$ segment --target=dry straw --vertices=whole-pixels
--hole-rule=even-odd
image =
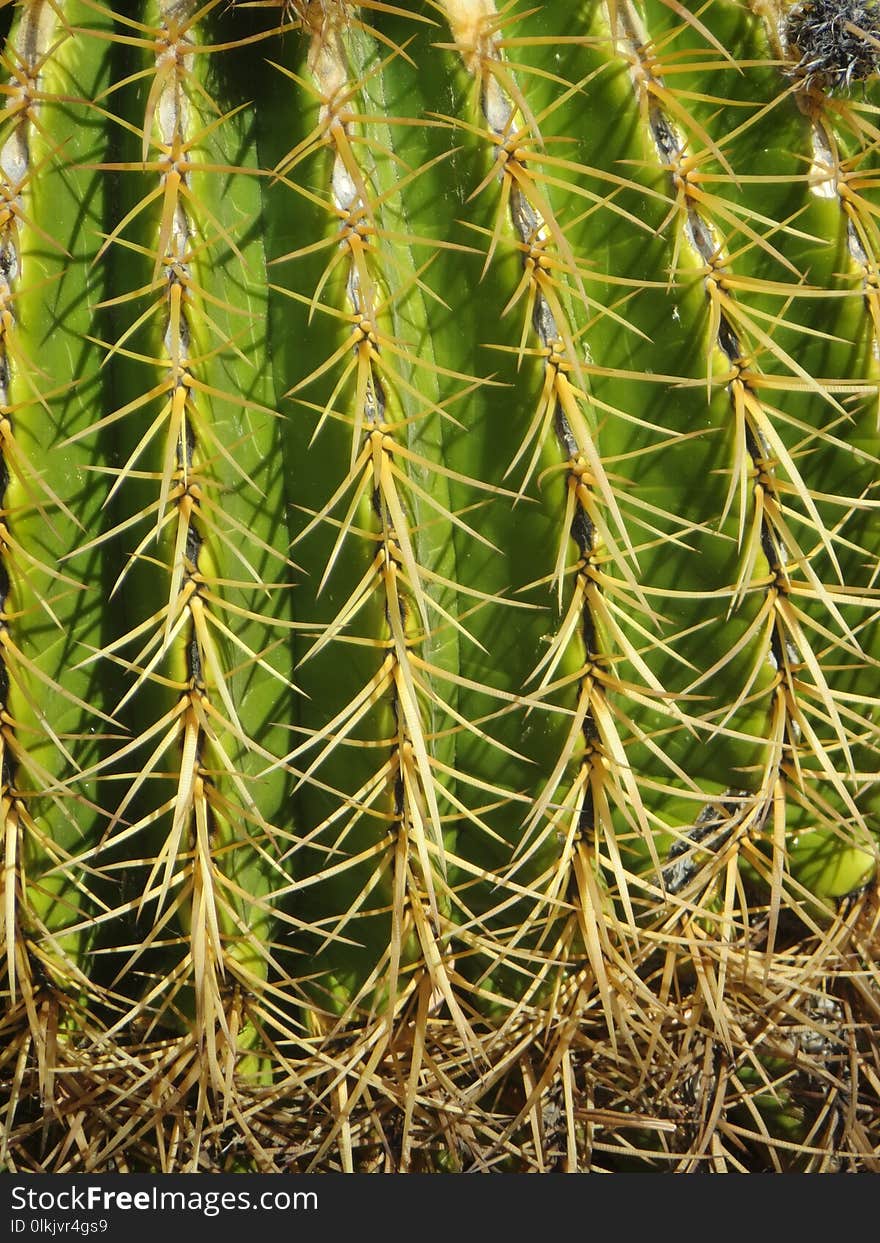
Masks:
[[[837,0],[603,0],[378,2],[24,0],[0,4],[5,109],[0,124],[0,819],[3,829],[2,1163],[11,1171],[877,1170],[880,1002],[877,943],[880,306],[878,5]]]

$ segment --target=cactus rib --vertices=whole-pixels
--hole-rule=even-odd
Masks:
[[[863,1170],[876,1169],[878,838],[880,339],[876,5],[859,0],[509,0],[136,0],[0,0],[4,81],[0,133],[0,813],[3,826],[2,1162],[14,1171]]]

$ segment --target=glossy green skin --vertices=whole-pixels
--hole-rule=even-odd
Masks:
[[[585,272],[585,290],[599,307],[622,287],[631,293],[619,309],[631,326],[596,312],[584,334],[598,404],[585,413],[641,551],[636,574],[660,620],[620,621],[653,674],[697,722],[691,732],[643,699],[612,693],[638,733],[620,732],[656,833],[653,847],[617,814],[619,838],[632,866],[647,870],[697,815],[702,799],[761,789],[774,698],[767,633],[750,631],[764,603],[769,564],[759,548],[742,597],[730,611],[731,590],[741,571],[739,494],[721,521],[735,447],[726,358],[715,340],[699,256],[680,237],[681,222],[621,57],[613,55],[599,6],[579,8],[566,27],[586,42],[555,43],[560,11],[548,4],[510,28],[522,86],[556,165],[547,162],[546,196]],[[500,207],[497,178],[469,197],[490,171],[492,152],[472,84],[454,52],[431,49],[432,32],[392,17],[375,19],[384,36],[406,46],[419,68],[370,47],[358,31],[344,39],[351,78],[368,75],[355,97],[365,182],[376,196],[378,222],[397,236],[374,243],[371,269],[387,290],[418,262],[420,247],[399,242],[406,232],[474,245],[480,255],[438,249],[424,279],[450,304],[450,313],[415,289],[393,302],[388,330],[410,350],[409,364],[395,360],[430,402],[448,399],[455,386],[419,364],[426,357],[457,373],[501,380],[506,389],[482,388],[451,410],[463,428],[429,414],[410,426],[410,441],[424,457],[497,487],[517,487],[517,472],[505,475],[532,417],[543,367],[528,355],[518,369],[512,354],[521,340],[521,307],[502,317],[520,267],[510,222],[504,220],[487,271],[482,264]],[[747,312],[786,317],[760,367],[772,375],[791,374],[786,354],[812,376],[876,381],[865,312],[856,299],[804,298],[783,309],[793,264],[815,285],[839,290],[847,255],[840,205],[809,194],[802,173],[810,142],[807,120],[780,93],[780,74],[770,66],[742,75],[726,64],[710,79],[675,62],[707,39],[658,3],[643,15],[652,33],[670,32],[673,88],[697,126],[712,127],[733,170],[770,178],[735,184],[711,154],[701,165],[710,191],[732,202],[739,218],[706,206],[705,217],[726,245],[735,278],[788,286],[738,294]],[[433,646],[432,661],[487,690],[455,685],[455,709],[473,721],[499,709],[491,690],[519,694],[561,615],[546,578],[552,574],[565,500],[559,473],[539,487],[540,472],[565,459],[551,426],[526,495],[517,505],[435,475],[433,485],[455,511],[478,503],[478,528],[501,552],[494,553],[450,524],[424,540],[417,501],[410,514],[419,564],[500,597],[467,617],[468,629],[488,652],[450,631]],[[584,656],[583,635],[573,634],[558,673],[569,678],[540,708],[519,706],[496,716],[487,732],[522,755],[520,761],[463,729],[444,736],[449,791],[459,812],[447,848],[499,878],[527,833],[521,795],[536,797],[565,744]],[[777,425],[808,489],[852,497],[871,489],[878,449],[869,401],[863,401],[852,441],[862,453],[855,475],[843,431],[833,445],[821,440],[828,406],[818,394],[773,389],[766,400],[799,423]],[[787,800],[788,866],[797,882],[823,901],[857,888],[873,874],[873,854],[862,832],[819,827],[797,792]],[[346,340],[340,321],[315,314],[280,290],[275,301],[278,388],[297,386]],[[312,444],[318,414],[291,412],[291,476],[301,475],[306,507],[318,510],[344,478],[351,447],[347,427],[326,425]],[[321,729],[370,677],[340,640],[306,674],[310,699],[299,706],[305,728]],[[335,231],[333,212],[271,183],[266,188],[269,252],[279,257]],[[502,943],[511,937],[531,906],[452,868],[452,921],[486,917]],[[313,129],[316,107],[298,111],[296,85],[284,76],[268,83],[262,107],[289,122],[265,129],[262,162],[274,167]],[[350,538],[317,609],[305,579],[296,600],[300,617],[328,623],[368,562],[375,544]],[[719,43],[751,61],[767,59],[766,31],[744,8],[718,3],[705,20]],[[870,510],[849,513],[839,554],[843,580],[866,589],[877,557],[869,536]],[[827,682],[834,695],[866,695],[876,628],[861,629],[863,661],[828,659]],[[307,299],[327,265],[327,249],[278,265],[279,285]],[[355,792],[371,768],[340,747],[318,778]],[[729,144],[719,123],[719,99],[727,93],[738,121],[768,106],[773,117],[772,146],[763,127],[745,125]],[[328,198],[333,153],[325,146],[289,179]],[[313,885],[312,919],[325,898],[347,910],[366,874],[353,871],[347,881]],[[528,886],[564,858],[559,842],[547,837],[515,880]],[[849,818],[807,747],[802,758],[808,790]],[[609,204],[587,209],[608,182],[563,164],[563,160],[631,178]],[[307,575],[320,579],[337,530],[308,536]],[[642,673],[600,633],[606,659],[626,682],[646,690]],[[462,121],[457,131],[387,124],[383,117],[432,117],[437,111]],[[317,789],[299,794],[306,828],[329,812],[334,797]],[[795,222],[764,245],[750,242],[754,213]],[[342,262],[321,292],[322,305],[349,311]],[[338,367],[302,392],[320,410],[338,379]],[[853,752],[860,772],[876,767],[876,727]],[[357,634],[383,636],[386,621],[379,596],[371,620],[361,612]],[[468,820],[491,799],[471,784],[474,777],[515,796]],[[573,747],[557,797],[578,778],[583,746]],[[310,81],[305,48],[289,47],[285,66]],[[518,597],[540,605],[538,614],[517,613],[506,604],[529,583],[541,583]],[[810,556],[820,581],[833,582],[831,563],[821,548]],[[577,330],[586,318],[569,274],[567,303]],[[387,704],[361,726],[389,738]],[[557,108],[564,82],[587,82],[571,104]],[[839,521],[841,502],[816,502],[824,521]],[[829,619],[822,603],[800,605],[827,630]],[[756,511],[750,486],[741,521],[747,533]],[[365,971],[389,931],[379,920]],[[807,453],[802,445],[804,421],[820,432]],[[666,759],[638,740],[642,732],[654,736]],[[751,687],[747,702],[728,713],[745,684]],[[708,723],[724,717],[723,736]]]
[[[109,840],[103,857],[113,869],[138,859],[127,873],[127,897],[138,900],[150,875],[152,893],[131,918],[131,941],[158,942],[138,964],[170,982],[166,1001],[160,984],[155,1004],[163,1023],[192,1024],[197,984],[189,982],[188,954],[201,919],[191,888],[198,827],[195,799],[184,819],[168,898],[157,895],[163,874],[151,865],[175,832],[174,814],[184,797],[187,767],[183,730],[155,754],[192,687],[200,691],[206,714],[198,731],[197,764],[209,798],[208,829],[223,969],[230,993],[241,978],[248,993],[269,974],[275,928],[272,893],[288,888],[288,874],[279,861],[292,837],[286,814],[290,780],[273,760],[286,746],[285,705],[290,696],[286,497],[266,354],[264,257],[261,234],[252,225],[260,213],[251,116],[236,107],[236,85],[212,70],[210,57],[196,53],[181,78],[186,99],[186,191],[180,201],[196,240],[186,261],[190,292],[183,308],[190,340],[185,371],[193,380],[185,407],[194,476],[202,492],[186,547],[198,549],[195,566],[210,651],[190,612],[148,677],[135,678],[135,671],[117,672],[110,686],[130,735],[123,761],[106,760],[108,783],[116,793],[117,841]],[[102,529],[117,532],[104,543],[109,582],[124,574],[107,642],[123,661],[131,661],[153,635],[156,643],[166,620],[148,621],[173,596],[179,501],[169,500],[159,537],[149,537],[157,521],[161,479],[169,451],[180,457],[162,429],[133,460],[149,426],[169,404],[169,392],[142,400],[170,376],[168,299],[157,273],[156,248],[167,218],[161,197],[138,210],[107,252],[112,298],[101,319],[106,341],[126,340],[106,366],[105,411],[129,410],[103,428],[103,451],[116,469],[131,461],[134,472],[115,493]],[[116,176],[126,215],[160,184],[161,135],[156,121],[150,134],[153,171],[140,171],[141,137],[114,125],[109,155],[126,166]],[[151,46],[114,48],[118,78],[154,68],[156,52]],[[134,84],[112,101],[120,117],[135,116],[142,127],[150,98],[143,84]],[[186,35],[197,48],[217,35],[210,21],[200,21]],[[209,93],[220,89],[226,116],[220,125]],[[127,789],[140,768],[147,773],[132,800]],[[238,1047],[254,1042],[253,1029],[243,1030]],[[162,16],[153,5],[145,18],[158,26]],[[132,973],[123,986],[143,990]],[[141,827],[132,836],[124,826],[132,821]]]
[[[751,480],[724,511],[737,450],[728,373],[697,256],[602,5],[551,0],[534,10],[517,6],[505,55],[541,135],[524,135],[525,156],[579,269],[558,273],[558,299],[583,372],[579,409],[622,514],[597,501],[619,545],[626,534],[638,555],[615,558],[600,537],[591,549],[620,633],[586,611],[561,647],[551,690],[532,674],[569,613],[579,552],[566,523],[566,450],[552,417],[514,467],[544,384],[543,344],[523,301],[504,313],[522,275],[521,248],[493,171],[494,143],[465,63],[438,28],[382,9],[369,17],[384,40],[355,25],[339,36],[352,89],[352,149],[378,230],[364,260],[378,291],[385,390],[407,535],[430,605],[426,635],[411,582],[401,589],[408,666],[421,680],[416,712],[430,751],[431,783],[413,779],[427,812],[434,798],[443,838],[430,849],[429,875],[401,868],[400,833],[410,833],[409,861],[419,853],[402,809],[400,696],[389,679],[350,724],[332,727],[373,681],[396,642],[387,590],[378,578],[353,618],[313,657],[314,638],[331,625],[389,537],[369,487],[346,517],[352,487],[315,523],[350,471],[357,389],[339,380],[350,359],[351,284],[332,197],[334,148],[325,142],[286,166],[320,121],[308,37],[296,34],[201,56],[193,73],[225,117],[197,156],[239,171],[192,171],[192,209],[208,242],[194,266],[207,299],[192,323],[201,353],[194,431],[208,491],[247,545],[266,590],[229,584],[246,576],[229,544],[202,527],[202,571],[236,612],[236,634],[282,677],[246,660],[229,637],[217,643],[246,742],[221,725],[220,741],[274,836],[241,811],[238,786],[206,755],[228,810],[216,820],[217,860],[230,859],[234,918],[222,928],[231,961],[269,982],[296,1023],[371,1016],[389,1003],[388,962],[396,955],[403,984],[420,979],[426,944],[411,911],[426,911],[456,987],[474,1013],[498,1015],[562,978],[586,953],[574,861],[581,847],[609,904],[634,925],[657,920],[658,864],[713,800],[766,791],[776,682],[767,635],[752,628],[766,602],[770,569],[766,540],[742,571],[757,498]],[[837,570],[814,528],[813,501],[852,597],[834,618],[823,601],[793,590],[817,664],[847,727],[855,776],[836,783],[816,754],[842,750],[809,668],[796,690],[821,747],[807,739],[775,776],[785,787],[783,868],[809,906],[846,896],[874,875],[877,822],[877,566],[876,479],[876,344],[838,198],[817,197],[802,177],[811,157],[809,121],[785,91],[763,24],[746,6],[715,0],[700,11],[714,42],[753,64],[742,73],[669,5],[649,0],[641,8],[690,149],[701,152],[705,208],[742,315],[758,326],[749,344],[761,367],[755,390],[779,441],[794,458],[810,502],[774,467],[793,529],[820,584],[834,584]],[[112,604],[69,623],[80,644],[112,644],[152,614],[167,591],[174,538],[166,531],[128,578],[120,617]],[[125,343],[148,361],[115,355],[105,371],[104,412],[120,408],[162,380],[165,321],[159,314]],[[109,122],[106,161],[132,165],[92,175],[114,225],[156,185],[156,170],[138,167],[141,137]],[[150,282],[163,212],[160,199],[133,220],[107,253],[114,299]],[[143,735],[177,704],[189,674],[186,630],[125,708],[125,727]],[[102,519],[98,486],[82,500],[90,536],[137,515],[157,497],[156,478],[127,481]],[[108,876],[131,862],[132,893],[166,838],[172,812],[106,850]],[[102,430],[94,461],[118,469],[141,437],[151,406]],[[127,815],[144,817],[175,797],[180,756],[171,746]],[[194,37],[204,45],[265,30],[265,13],[214,11]],[[109,585],[147,529],[142,521],[100,546],[87,573]],[[772,828],[762,820],[743,868],[767,904]],[[107,657],[91,668],[103,711],[112,712],[131,682]],[[143,308],[136,302],[108,306],[91,334],[115,342]],[[141,126],[150,79],[109,96],[107,107]],[[573,728],[591,660],[608,676],[581,729]],[[803,375],[875,386],[833,401],[800,383]],[[154,972],[180,961],[189,916],[181,909]],[[115,48],[117,80],[149,66],[153,49]],[[597,747],[596,703],[613,717],[617,740]],[[242,473],[205,448],[211,435],[233,448]],[[212,123],[205,97],[192,91],[193,126]],[[160,474],[163,448],[156,440],[140,467]],[[866,144],[839,115],[843,151]],[[544,795],[565,812],[528,820]],[[577,790],[588,783],[608,796],[607,812]],[[98,781],[111,816],[119,782]],[[840,616],[857,631],[861,652],[841,635]],[[705,149],[704,133],[723,145],[723,160]],[[144,935],[150,905],[129,935]],[[79,342],[88,326],[64,319]],[[56,486],[75,495],[72,472]]]
[[[78,667],[89,646],[100,642],[103,609],[96,583],[101,567],[96,554],[73,568],[67,560],[83,535],[100,521],[101,497],[90,476],[93,446],[62,447],[62,441],[91,424],[101,353],[87,338],[101,291],[100,274],[92,267],[104,210],[104,185],[82,166],[100,157],[105,134],[86,102],[109,81],[107,46],[98,40],[64,38],[55,19],[51,41],[57,45],[40,74],[45,97],[37,106],[39,123],[26,126],[30,169],[39,171],[21,186],[20,222],[14,236],[20,266],[12,284],[12,323],[6,344],[13,446],[4,455],[3,521],[11,536],[3,565],[10,587],[3,612],[12,654],[5,658],[3,711],[10,715],[5,786],[19,796],[19,922],[45,972],[79,990],[84,956],[95,937],[89,922],[113,899],[113,889],[79,863],[102,835],[107,820],[97,805],[94,782],[68,783],[96,759],[95,734],[113,727],[90,712],[89,704],[102,702],[95,670]],[[108,22],[81,3],[68,5],[68,19],[96,32],[107,28]],[[26,35],[28,16],[18,14],[9,36],[13,48]],[[5,143],[14,123],[7,121],[1,137]],[[45,788],[56,781],[63,785],[48,794]]]
[[[387,291],[431,254],[430,239],[455,238],[459,249],[437,252],[430,269],[430,289],[479,287],[480,298],[446,311],[430,293],[413,287],[391,302],[386,331],[398,340],[420,342],[409,356],[392,360],[404,382],[387,390],[390,417],[409,419],[404,446],[424,460],[409,470],[434,503],[415,491],[406,497],[419,567],[448,581],[430,587],[432,600],[462,618],[467,635],[432,613],[432,629],[416,650],[434,669],[424,677],[438,697],[422,699],[424,729],[433,738],[432,755],[445,766],[438,798],[450,861],[434,874],[452,923],[484,918],[497,902],[492,886],[474,882],[475,871],[496,872],[507,864],[536,774],[550,770],[571,724],[537,706],[531,718],[492,691],[511,697],[525,688],[536,658],[558,623],[557,608],[540,589],[521,594],[535,578],[552,572],[557,531],[536,484],[514,505],[516,482],[502,476],[530,419],[527,406],[510,403],[512,391],[540,388],[540,369],[529,359],[518,372],[514,358],[487,354],[480,339],[481,322],[498,320],[517,275],[517,257],[506,237],[496,261],[481,281],[482,256],[461,250],[477,241],[457,226],[463,191],[438,195],[436,177],[447,178],[451,163],[462,185],[480,180],[489,169],[479,143],[466,138],[459,153],[447,129],[377,123],[363,128],[372,146],[387,147],[409,169],[436,160],[437,174],[421,176],[396,195],[396,164],[378,158],[370,169],[374,191],[388,196],[379,209],[380,227],[395,236],[376,240],[373,268]],[[312,442],[318,418],[338,379],[338,367],[302,391],[319,412],[291,408],[286,449],[289,474],[305,516],[292,512],[293,557],[305,572],[294,596],[294,616],[306,625],[329,623],[373,558],[378,529],[370,504],[363,500],[355,521],[371,538],[347,537],[322,594],[314,594],[339,533],[328,523],[297,542],[310,513],[324,506],[346,476],[351,445],[349,428],[330,419]],[[299,668],[296,682],[307,694],[296,705],[300,727],[318,730],[356,696],[381,665],[381,652],[341,638]],[[279,292],[273,304],[273,355],[279,388],[292,388],[345,341],[347,328]],[[424,81],[416,82],[408,65],[392,63],[383,76],[369,78],[360,106],[366,114],[417,118],[425,112],[427,93],[443,97],[451,89],[463,103],[469,88],[466,77],[449,58],[437,58]],[[294,808],[305,831],[339,809],[338,791],[354,795],[377,769],[375,749],[339,747],[295,796]],[[335,233],[335,218],[295,193],[269,187],[266,195],[268,253],[277,257]],[[263,108],[290,121],[262,134],[261,160],[276,166],[314,124],[314,110],[304,112],[288,78],[270,79]],[[376,865],[368,863],[325,882],[309,883],[295,909],[321,926],[334,908],[345,911]],[[345,962],[350,990],[370,971],[390,938],[390,915],[357,923],[367,944],[363,954],[341,944],[323,949],[320,962]],[[327,250],[277,265],[278,284],[301,294],[318,284],[327,261]],[[391,741],[395,730],[393,696],[388,693],[359,724],[354,738]],[[349,630],[356,640],[389,637],[383,594],[377,591]],[[329,182],[333,156],[325,149],[296,170],[303,186]],[[346,310],[345,275],[341,264],[321,292],[323,305]],[[378,811],[357,821],[357,851],[387,833]],[[355,39],[350,49],[353,74],[371,71],[377,51]],[[522,920],[527,906],[508,903],[488,926],[509,929]],[[518,880],[523,885],[550,866],[555,849],[542,851]],[[438,514],[438,505],[462,515],[494,549]],[[452,401],[488,365],[494,382]],[[303,74],[302,47],[290,46],[286,66]],[[464,482],[469,476],[505,489],[504,497]],[[478,203],[472,223],[491,228],[492,215]],[[560,461],[552,442],[541,456],[541,469]],[[485,956],[460,968],[470,975],[485,971]],[[301,861],[306,876],[321,864],[318,853]],[[384,816],[394,822],[393,792],[387,793]],[[481,737],[463,728],[462,719],[481,723]],[[466,592],[505,596],[494,605]],[[449,419],[426,406],[449,403]],[[455,379],[432,371],[432,366],[456,371]],[[312,643],[307,633],[298,650],[305,654]],[[558,482],[544,491],[560,500]],[[409,232],[417,239],[408,246],[398,240]],[[576,644],[566,662],[576,667]],[[383,741],[380,756],[394,750]]]

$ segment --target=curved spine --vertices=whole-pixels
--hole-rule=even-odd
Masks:
[[[96,733],[116,732],[112,719],[92,704],[91,678],[75,669],[83,644],[93,640],[101,624],[95,594],[62,563],[97,513],[95,494],[87,485],[89,453],[66,454],[59,444],[64,434],[90,421],[98,358],[87,338],[92,308],[100,293],[100,276],[90,269],[102,209],[103,187],[78,164],[92,157],[100,136],[91,116],[90,99],[106,79],[106,57],[99,39],[76,40],[71,24],[79,19],[97,31],[103,24],[77,2],[60,8],[44,0],[33,0],[18,8],[3,59],[5,105],[0,121],[0,619],[0,813],[3,842],[3,961],[7,1056],[19,1057],[29,1041],[36,1054],[44,1106],[54,1109],[57,1066],[77,1061],[76,1043],[101,992],[99,975],[86,967],[94,917],[107,909],[108,892],[91,868],[81,866],[106,826],[89,788],[78,784],[79,773],[94,760]]]

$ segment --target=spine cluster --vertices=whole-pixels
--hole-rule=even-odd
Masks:
[[[664,80],[663,69],[632,4],[617,6],[618,47],[628,59],[639,102],[648,120],[658,157],[668,171],[682,240],[701,267],[712,337],[707,365],[710,385],[723,385],[728,399],[733,453],[721,523],[734,510],[740,559],[736,582],[730,592],[730,612],[744,606],[750,621],[742,643],[749,645],[749,676],[716,724],[722,736],[735,714],[752,701],[766,710],[765,753],[745,789],[728,788],[723,798],[735,817],[722,839],[725,844],[770,830],[773,842],[773,902],[775,922],[786,863],[786,806],[791,803],[808,807],[818,823],[833,824],[833,815],[816,783],[828,784],[847,824],[847,833],[867,842],[867,827],[853,796],[855,773],[845,702],[836,694],[815,654],[818,636],[832,639],[842,660],[860,659],[860,642],[842,610],[858,596],[844,589],[837,555],[818,508],[834,498],[822,493],[800,467],[786,433],[806,430],[773,402],[781,385],[819,398],[832,424],[841,409],[835,392],[846,392],[846,385],[824,384],[806,374],[798,359],[775,344],[765,314],[749,308],[749,299],[784,291],[797,299],[798,287],[753,276],[747,261],[738,272],[734,247],[725,236],[725,222],[747,239],[737,252],[748,260],[753,251],[787,265],[774,241],[731,214],[709,189],[701,165],[709,158],[727,165],[723,150],[708,143],[699,151],[700,131],[685,132],[676,118],[674,96]],[[712,666],[688,687],[695,693],[719,673],[720,666]],[[853,501],[840,497],[841,522]]]
[[[0,0],[5,43],[0,124],[0,778],[5,1008],[0,1017],[0,1163],[19,1170],[697,1170],[874,1168],[878,1041],[878,506],[880,347],[874,4],[845,0],[582,0],[432,0],[397,5],[386,0]]]

